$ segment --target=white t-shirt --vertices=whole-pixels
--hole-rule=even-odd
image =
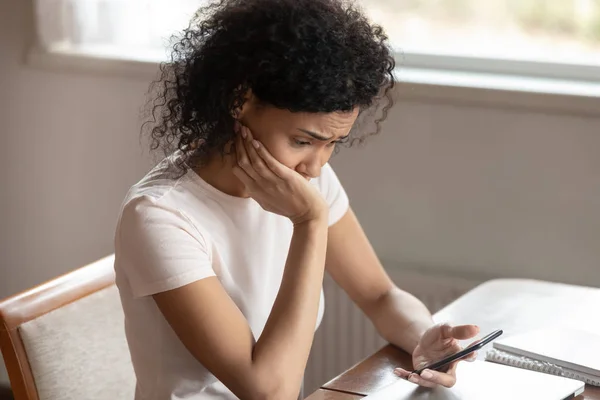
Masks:
[[[191,355],[178,338],[159,310],[151,295],[183,286],[210,276],[217,276],[225,289],[246,318],[256,341],[261,335],[279,289],[291,239],[293,227],[289,219],[264,210],[253,199],[235,197],[225,194],[207,183],[191,170],[179,179],[170,179],[165,173],[167,164],[165,160],[129,190],[123,205],[115,234],[115,264],[116,280],[125,316],[125,331],[137,380],[135,400],[214,399],[236,399],[234,395]],[[330,206],[329,225],[334,225],[348,210],[348,198],[331,167],[327,164],[322,168],[320,177],[312,180]],[[324,309],[322,290],[316,327],[320,324]]]

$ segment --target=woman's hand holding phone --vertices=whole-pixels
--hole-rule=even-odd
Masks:
[[[457,363],[461,360],[471,361],[475,359],[477,354],[474,352],[464,358],[452,362],[439,370],[428,369],[423,367],[431,366],[447,357],[459,352],[463,349],[458,340],[466,340],[475,337],[479,332],[479,328],[474,325],[451,326],[447,324],[439,324],[431,327],[423,334],[419,342],[412,355],[413,365],[416,371],[408,371],[398,367],[394,372],[399,376],[421,386],[428,387],[434,387],[439,385],[447,387],[452,387],[456,382],[456,369]],[[477,339],[473,344],[479,342]]]

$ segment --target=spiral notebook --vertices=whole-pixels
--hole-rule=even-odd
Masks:
[[[540,361],[527,357],[492,348],[487,351],[485,359],[487,361],[545,373],[577,380],[584,382],[590,385],[600,386],[600,378],[592,375],[562,367],[545,361]]]
[[[503,338],[494,342],[493,347],[486,355],[486,360],[551,374],[567,377],[585,382],[591,385],[600,386],[600,340],[600,336],[596,333],[564,328],[554,328],[529,331]]]

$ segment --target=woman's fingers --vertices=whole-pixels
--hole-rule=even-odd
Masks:
[[[254,184],[254,180],[240,167],[235,165],[232,169],[233,174],[244,184],[247,188],[252,186]]]
[[[448,374],[453,375],[451,376],[456,376],[456,372],[458,364],[458,360],[457,362],[453,362],[445,373]]]
[[[396,368],[394,371],[395,374],[400,377],[405,379],[409,379],[408,378],[411,373],[408,371],[402,368]]]
[[[435,387],[437,384],[434,382],[424,379],[423,377],[416,374],[411,374],[408,378],[409,381],[424,387]]]
[[[469,339],[475,336],[480,332],[479,328],[475,325],[462,325],[458,326],[453,326],[448,334],[453,338],[460,340],[464,340]]]
[[[418,375],[401,368],[395,368],[394,373],[398,376],[402,378],[423,386],[430,387],[435,386],[435,383],[427,381]]]
[[[402,368],[397,368],[393,371],[397,376],[424,387],[434,387],[438,385],[449,387],[455,386],[456,380],[456,373],[458,362],[452,362],[446,371],[437,371],[429,369],[423,370],[420,375],[418,375]]]
[[[236,138],[235,148],[237,161],[238,166],[243,170],[248,177],[255,181],[260,178],[257,173],[254,169],[251,162],[245,147],[244,141],[241,135]],[[246,182],[244,182],[247,186]]]
[[[245,133],[243,136],[244,138],[245,149],[247,154],[254,169],[258,175],[267,180],[274,181],[280,178],[271,171],[257,151],[261,147],[260,143],[253,138],[252,134],[248,128],[242,127]]]
[[[419,384],[423,386],[432,387],[436,385],[442,385],[440,386],[450,387],[454,386],[456,382],[455,369],[451,368],[447,373],[442,373],[437,371],[429,370],[425,370],[419,375],[420,382]]]
[[[397,376],[424,387],[434,387],[438,385],[449,387],[455,386],[456,380],[456,367],[457,363],[453,363],[449,370],[446,373],[427,369],[419,375],[410,372],[401,368],[397,368],[393,371]]]
[[[262,144],[255,140],[253,138],[250,131],[246,127],[245,135],[247,139],[245,139],[249,146],[253,149],[260,160],[266,167],[272,173],[277,177],[283,179],[288,176],[289,172],[290,172],[288,168],[275,159]]]

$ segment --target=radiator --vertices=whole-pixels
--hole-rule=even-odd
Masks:
[[[379,336],[371,323],[331,278],[327,276],[324,281],[325,303],[325,313],[321,325],[316,334],[306,369],[303,392],[307,395],[311,393],[324,383],[338,375],[385,345],[386,341]],[[389,268],[388,273],[393,281],[402,289],[406,290],[418,298],[434,313],[461,295],[483,281],[456,276],[451,276],[433,273],[424,273],[413,270],[397,268]]]

